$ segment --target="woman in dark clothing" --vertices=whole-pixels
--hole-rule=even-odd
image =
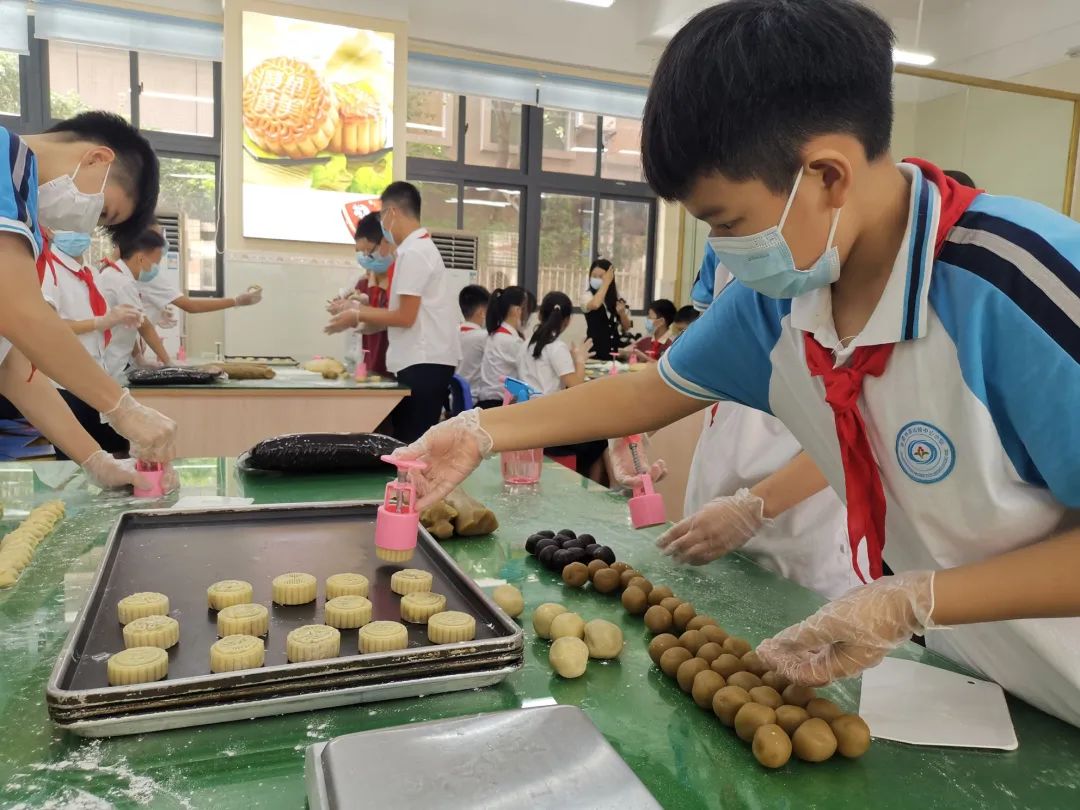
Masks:
[[[594,357],[600,360],[611,360],[613,354],[629,343],[622,335],[624,330],[630,330],[633,324],[628,307],[619,297],[614,277],[616,272],[608,259],[598,258],[590,266],[588,281],[588,289],[582,302],[582,309],[585,315],[588,337],[592,340]]]

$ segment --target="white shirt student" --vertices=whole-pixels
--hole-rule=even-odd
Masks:
[[[528,304],[527,294],[523,287],[513,286],[505,289],[497,289],[492,294],[486,317],[486,328],[487,338],[480,367],[478,384],[473,393],[474,399],[480,407],[495,407],[502,403],[505,379],[516,375],[521,354],[525,341],[520,333]]]
[[[137,279],[148,273],[160,262],[165,242],[164,238],[154,230],[148,230],[120,248],[121,257],[116,260],[105,260],[97,278],[97,285],[110,307],[125,305],[144,312]],[[105,350],[105,369],[113,378],[118,378],[128,366],[138,337],[154,328],[148,320],[138,329],[118,325],[112,332],[111,340]]]

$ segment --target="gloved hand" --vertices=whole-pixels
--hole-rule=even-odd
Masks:
[[[81,466],[83,471],[91,483],[102,489],[122,488],[127,486],[145,488],[150,487],[150,482],[135,470],[135,459],[118,460],[103,450],[98,450],[85,460]]]
[[[246,291],[235,296],[234,300],[237,307],[244,307],[258,304],[262,299],[262,288],[257,286],[252,286]]]
[[[94,327],[96,331],[104,332],[118,326],[128,328],[135,329],[142,325],[144,318],[143,314],[138,308],[125,304],[120,304],[109,309],[105,315],[94,317]]]
[[[627,440],[622,438],[608,440],[608,447],[609,457],[611,462],[612,474],[617,484],[626,489],[635,490],[641,487],[641,477],[635,469]],[[650,465],[647,454],[648,446],[647,438],[643,436],[638,448],[638,457],[641,463],[647,470],[653,482],[656,483],[666,475],[667,471],[665,462],[659,459]]]
[[[673,556],[677,562],[692,565],[704,565],[741,547],[763,527],[773,522],[763,517],[764,501],[744,487],[733,495],[720,497],[705,504],[699,511],[677,523],[658,538],[657,545],[665,555]]]
[[[410,472],[410,479],[421,496],[417,506],[419,512],[444,498],[457,486],[492,452],[493,442],[491,437],[479,424],[480,409],[473,409],[462,413],[433,427],[419,439],[407,447],[396,450],[392,455],[396,458],[425,461],[427,468]]]
[[[324,328],[324,334],[337,334],[352,329],[360,328],[361,324],[359,317],[359,308],[349,308],[345,309],[333,316]]]
[[[822,607],[817,613],[760,644],[757,651],[764,663],[794,683],[810,686],[821,686],[840,678],[850,677],[881,662],[888,652],[910,638],[913,633],[921,634],[933,626],[932,615],[934,607],[933,571],[917,571],[884,577],[864,586],[857,587]]]
[[[591,357],[593,350],[593,343],[591,338],[587,338],[582,344],[572,344],[571,349],[571,353],[576,365],[583,366],[587,360]]]
[[[102,414],[102,422],[110,425],[131,443],[130,454],[133,458],[157,462],[167,462],[175,458],[175,445],[176,423],[162,414],[137,402],[126,388],[117,405],[111,410]]]
[[[156,325],[164,329],[170,329],[178,325],[178,320],[172,307],[171,306],[167,306],[162,310]]]

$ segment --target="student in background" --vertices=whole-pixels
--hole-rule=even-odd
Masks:
[[[505,377],[516,376],[524,340],[521,332],[523,323],[527,316],[528,298],[525,288],[514,286],[505,289],[498,289],[493,292],[487,309],[485,326],[487,335],[479,376],[479,383],[474,393],[474,399],[481,408],[497,407],[502,404]]]
[[[462,358],[455,372],[468,383],[475,399],[475,394],[480,384],[480,370],[488,335],[486,329],[486,316],[491,294],[481,285],[471,284],[463,287],[459,294],[459,306],[464,321],[459,325],[462,353]]]
[[[97,280],[97,284],[109,307],[124,305],[144,312],[139,290],[140,278],[151,278],[156,275],[155,269],[161,260],[166,244],[164,237],[156,230],[148,229],[131,239],[120,241],[118,247],[120,256],[119,260],[104,259]],[[145,318],[137,329],[123,326],[113,329],[110,342],[105,351],[105,370],[115,378],[119,378],[130,363],[137,339],[141,336],[154,351],[161,363],[167,365],[170,361],[152,324]]]
[[[588,336],[593,346],[593,355],[600,360],[610,360],[617,351],[628,343],[623,337],[623,332],[632,328],[633,324],[629,311],[624,302],[620,300],[615,279],[615,270],[610,260],[598,258],[591,265],[587,282],[588,287],[581,302],[581,307],[585,315]]]
[[[674,323],[677,312],[672,301],[665,299],[658,299],[651,304],[648,310],[645,325],[646,336],[637,342],[630,350],[640,360],[644,362],[657,362],[671,343],[673,339],[670,334],[670,330]]]
[[[670,332],[671,341],[673,342],[695,321],[700,317],[700,311],[691,305],[686,305],[678,309],[673,323]]]
[[[452,376],[461,356],[458,307],[447,269],[429,233],[421,224],[421,197],[417,187],[400,180],[389,185],[381,195],[381,225],[383,236],[396,250],[395,272],[386,310],[365,305],[342,312],[332,318],[325,331],[332,334],[361,326],[366,334],[386,329],[388,335],[387,368],[412,392],[395,407],[391,417],[395,437],[406,442],[413,441],[439,420]]]

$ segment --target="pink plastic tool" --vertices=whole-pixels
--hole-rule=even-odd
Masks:
[[[161,463],[138,460],[135,465],[136,471],[149,481],[151,485],[149,489],[134,487],[134,497],[145,498],[160,498],[164,496],[162,480],[165,473],[165,467]]]
[[[366,380],[368,373],[366,362],[366,354],[369,352],[365,349],[361,349],[361,355],[356,365],[354,373],[354,379],[358,382],[362,382]]]
[[[636,529],[659,525],[666,523],[666,511],[662,496],[655,492],[651,476],[642,463],[639,452],[641,435],[633,435],[626,438],[636,474],[640,477],[641,486],[634,489],[634,494],[628,502],[632,525]]]
[[[376,556],[389,562],[404,562],[412,558],[417,541],[419,514],[416,509],[416,490],[408,478],[409,471],[426,469],[427,465],[422,461],[401,459],[388,455],[382,455],[381,460],[397,467],[397,478],[386,485],[383,505],[378,508],[375,529]]]
[[[611,354],[611,363],[609,371],[609,376],[615,376],[619,373],[617,364],[618,360],[618,352],[614,350]]]

